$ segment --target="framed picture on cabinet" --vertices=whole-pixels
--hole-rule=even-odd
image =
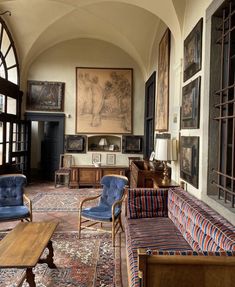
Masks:
[[[61,82],[57,82],[37,81],[30,81],[32,80],[28,81],[27,94],[27,109],[31,110],[44,111],[63,111],[64,95],[65,83]]]
[[[125,68],[90,68],[76,67],[76,132],[90,134],[90,133],[103,134],[111,133],[120,134],[130,134],[132,131],[132,104],[133,82],[133,69]]]
[[[187,85],[183,87],[182,94],[181,118],[181,129],[186,129],[199,128],[200,116],[200,89],[201,77],[198,77]]]
[[[143,152],[143,136],[135,135],[131,135],[133,136],[123,136],[122,139],[122,151],[123,153],[127,153],[142,154]]]
[[[157,92],[156,116],[156,130],[159,131],[163,132],[164,131],[168,131],[168,127],[169,105],[169,76],[170,54],[170,36],[171,34],[169,29],[167,29],[161,40],[159,45],[158,66]]]
[[[114,154],[107,154],[106,161],[107,165],[115,165],[116,161],[116,155]]]
[[[86,136],[80,135],[65,135],[65,151],[69,153],[85,153],[86,151]]]
[[[199,163],[199,137],[181,136],[180,139],[180,177],[191,184],[195,187],[198,188],[198,183]]]
[[[202,34],[203,20],[202,17],[187,37],[184,42],[184,81],[188,80],[191,77],[201,69],[202,48]]]
[[[101,154],[97,153],[93,153],[92,156],[92,164],[97,165],[95,164],[100,164],[101,162]]]

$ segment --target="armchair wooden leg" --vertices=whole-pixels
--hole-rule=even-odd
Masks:
[[[112,223],[112,246],[115,247],[115,220],[113,220]]]
[[[81,232],[81,212],[79,209],[78,216],[78,237],[80,240]]]
[[[122,232],[124,232],[123,225],[122,226],[121,214],[119,217],[119,222]]]

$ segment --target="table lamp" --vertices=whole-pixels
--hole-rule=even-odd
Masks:
[[[107,142],[106,138],[101,138],[99,142],[99,147],[100,145],[103,150],[104,150],[104,147],[107,146]]]
[[[155,151],[155,159],[163,162],[163,167],[164,169],[163,174],[163,178],[162,183],[165,184],[169,182],[170,181],[168,171],[167,165],[167,161],[172,160],[177,160],[177,140],[175,139],[166,139],[160,138],[156,140]]]

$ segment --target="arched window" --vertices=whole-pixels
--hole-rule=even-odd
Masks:
[[[19,85],[19,68],[17,56],[16,51],[13,40],[9,31],[5,23],[1,17],[0,18],[0,77],[5,79],[16,84],[17,85]]]

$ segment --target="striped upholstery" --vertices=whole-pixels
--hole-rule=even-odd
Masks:
[[[128,194],[128,218],[147,218],[159,216],[163,216],[167,217],[168,212],[167,207],[167,195],[168,193],[166,189],[158,189],[160,190],[149,188],[138,188],[134,189],[129,189]]]
[[[145,248],[147,254],[154,255],[183,255],[187,256],[191,255],[198,256],[235,256],[235,227],[208,206],[201,201],[179,188],[175,188],[170,190],[159,190],[151,189],[138,188],[134,189],[130,189],[128,193],[128,207],[126,223],[127,248],[129,263],[129,269],[131,276],[131,287],[139,287],[138,269],[137,262],[138,258],[137,253],[137,248]],[[168,197],[168,217],[164,217],[167,207],[165,204]]]
[[[169,218],[172,220],[193,249],[200,252],[203,251],[222,251],[226,250],[235,251],[235,227],[233,226],[207,205],[179,188],[174,188],[176,189],[169,190],[168,213]]]

